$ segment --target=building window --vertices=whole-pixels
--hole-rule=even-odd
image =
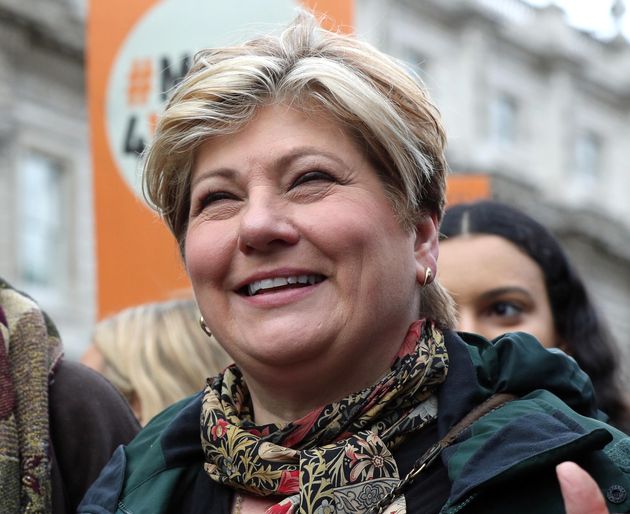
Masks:
[[[20,223],[17,238],[17,250],[19,277],[22,284],[33,289],[58,290],[66,284],[68,264],[68,245],[69,229],[66,215],[67,199],[64,169],[58,160],[37,152],[29,152],[22,161],[17,180],[19,217]]]
[[[518,134],[518,104],[516,100],[513,96],[506,94],[501,94],[492,99],[489,108],[489,130],[490,140],[497,145],[504,147],[508,147],[512,146],[517,142]]]
[[[596,182],[601,173],[603,146],[601,137],[597,134],[591,131],[584,131],[575,139],[574,154],[574,161],[575,179],[580,182],[591,185]]]

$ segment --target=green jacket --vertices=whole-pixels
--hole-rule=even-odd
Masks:
[[[630,512],[630,438],[605,423],[597,410],[590,380],[569,357],[558,351],[544,349],[535,339],[523,333],[508,334],[492,342],[471,335],[446,332],[446,340],[450,363],[446,382],[439,388],[437,433],[439,438],[476,405],[494,393],[509,392],[520,398],[482,417],[441,455],[450,483],[450,495],[440,512],[444,514],[501,514],[565,513],[555,473],[555,465],[565,460],[573,460],[588,470],[597,481],[607,501],[610,513]],[[119,448],[106,468],[87,494],[78,510],[79,514],[153,514],[177,512],[182,491],[204,491],[205,498],[196,512],[229,513],[231,491],[210,481],[203,472],[199,433],[200,394],[171,406],[159,415],[125,448]],[[414,485],[422,487],[422,474]]]
[[[593,390],[589,379],[570,358],[558,350],[545,350],[527,334],[508,334],[490,343],[478,337],[466,334],[468,355],[477,379],[474,396],[480,393],[484,396],[497,392],[510,392],[520,397],[483,417],[470,428],[469,433],[443,454],[452,484],[450,498],[441,513],[523,513],[565,513],[555,473],[555,465],[565,460],[573,460],[589,471],[597,481],[607,501],[610,513],[630,512],[630,438],[602,421],[603,415],[596,410]],[[452,383],[445,386],[454,389]]]

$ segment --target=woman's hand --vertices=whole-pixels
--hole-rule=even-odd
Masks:
[[[563,462],[556,467],[556,470],[560,485],[566,511],[567,514],[609,514],[605,501],[597,484],[588,473],[576,464],[572,462]]]

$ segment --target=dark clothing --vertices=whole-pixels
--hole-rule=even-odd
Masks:
[[[170,505],[166,512],[177,512],[181,514],[204,514],[210,512],[220,514],[229,514],[231,510],[233,491],[229,488],[219,485],[210,479],[201,466],[198,466],[196,475],[187,489],[176,490],[170,501]],[[446,469],[439,460],[435,465],[428,470],[422,481],[415,482],[406,496],[408,513],[437,514],[448,498],[450,486]],[[415,434],[399,447],[392,452],[398,466],[401,476],[405,476],[410,470],[416,460],[437,440],[437,423],[433,423],[425,429]],[[203,460],[203,455],[199,454],[199,459]]]
[[[49,396],[50,429],[52,444],[52,492],[53,514],[64,514],[75,511],[81,499],[88,488],[97,477],[117,446],[128,443],[139,432],[140,427],[128,404],[112,384],[99,374],[77,362],[62,360],[56,368],[50,384]]]
[[[428,445],[440,438],[474,407],[495,393],[509,392],[520,397],[481,417],[450,447],[441,454],[441,463],[419,476],[405,495],[407,513],[417,514],[450,513],[473,514],[529,514],[533,513],[564,514],[564,508],[555,473],[555,465],[565,460],[576,461],[590,472],[603,490],[610,512],[627,512],[630,508],[630,438],[600,421],[590,381],[571,359],[561,352],[546,350],[529,335],[509,334],[492,342],[467,334],[446,332],[446,340],[449,358],[448,376],[438,391],[438,423],[408,439],[393,453],[403,475]],[[79,514],[130,513],[211,513],[228,514],[232,497],[231,490],[210,480],[203,469],[199,422],[202,395],[198,394],[171,407],[155,418],[127,448],[119,448],[99,478],[88,492],[78,510]]]

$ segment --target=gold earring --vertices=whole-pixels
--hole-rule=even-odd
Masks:
[[[425,271],[424,281],[423,281],[422,285],[423,287],[429,284],[431,280],[432,276],[432,271],[430,267],[427,267]]]
[[[199,321],[201,328],[205,334],[209,337],[212,337],[212,334],[205,322],[205,321],[202,316],[200,316]]]

